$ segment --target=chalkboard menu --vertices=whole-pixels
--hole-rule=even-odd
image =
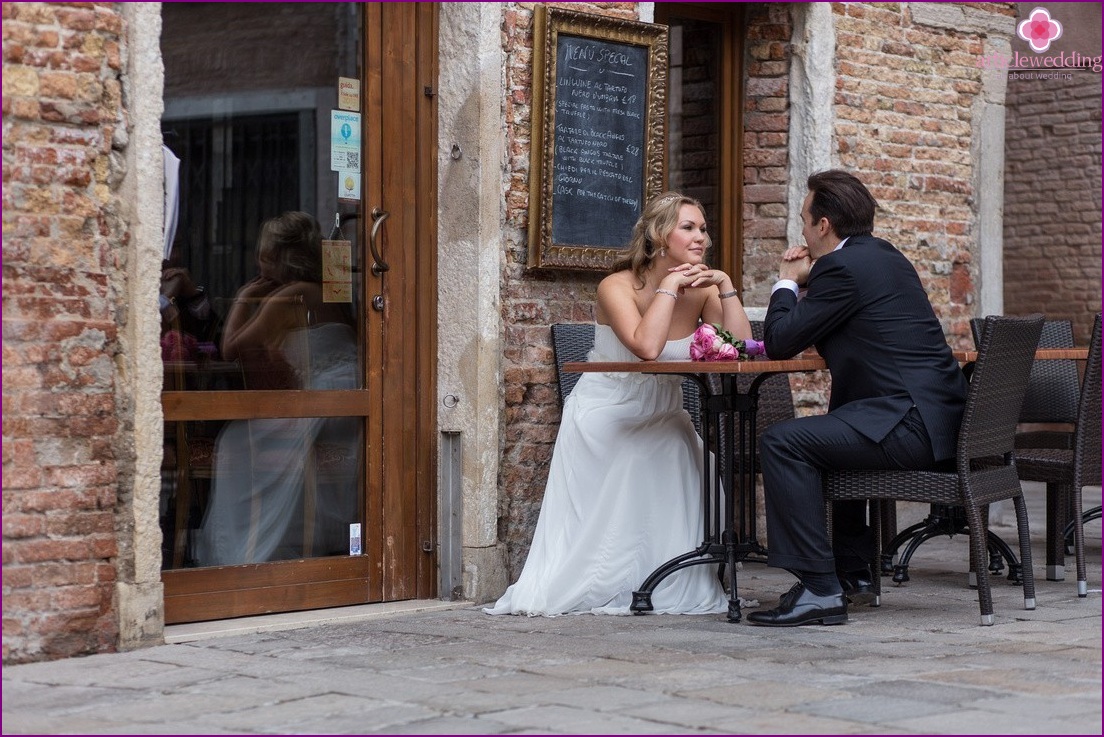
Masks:
[[[666,27],[538,7],[538,45],[542,51],[534,77],[533,130],[530,206],[530,266],[607,270],[625,248],[645,200],[662,189],[662,150],[666,95]]]
[[[647,47],[561,35],[557,47],[552,237],[555,243],[615,248],[625,245],[642,208],[646,109]]]

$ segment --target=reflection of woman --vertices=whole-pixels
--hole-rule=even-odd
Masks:
[[[317,489],[316,466],[321,448],[328,457],[356,458],[359,441],[359,422],[351,418],[283,418],[233,421],[224,426],[217,443],[216,468],[211,497],[197,543],[197,562],[201,565],[225,565],[341,552],[348,539],[348,525],[358,521],[355,463],[346,463],[349,475],[325,490]],[[358,386],[356,335],[344,304],[324,302],[322,290],[321,230],[316,220],[304,212],[289,212],[264,223],[258,243],[258,276],[240,288],[225,321],[221,350],[225,360],[241,360],[247,387],[270,389],[352,389]]]
[[[632,592],[663,562],[699,546],[704,525],[701,492],[703,445],[682,405],[681,377],[634,374],[584,373],[566,401],[533,542],[521,576],[487,612],[493,614],[628,613]],[[721,324],[739,338],[751,338],[750,325],[728,275],[703,262],[709,243],[700,203],[676,193],[665,193],[649,202],[636,225],[626,260],[599,284],[594,347],[590,361],[688,360],[691,338],[700,320]],[[712,566],[695,566],[666,577],[653,592],[652,602],[655,612],[696,614],[727,611],[727,600]]]

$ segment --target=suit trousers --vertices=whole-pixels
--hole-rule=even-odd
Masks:
[[[821,479],[822,471],[830,469],[870,470],[916,470],[934,467],[932,445],[918,410],[913,406],[880,442],[873,441],[831,413],[783,421],[770,425],[760,439],[760,458],[764,482],[768,539],[768,564],[774,567],[819,573],[857,570],[873,562],[876,554],[873,536],[866,522],[866,501],[837,503],[833,517],[834,536],[830,545]]]

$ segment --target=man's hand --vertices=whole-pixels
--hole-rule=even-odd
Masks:
[[[785,279],[792,280],[802,287],[806,284],[812,264],[808,249],[802,246],[789,247],[784,253],[779,269],[779,279]]]

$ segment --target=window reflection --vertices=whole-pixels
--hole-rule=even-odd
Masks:
[[[164,569],[212,565],[224,565],[349,554],[349,525],[360,521],[359,498],[363,419],[345,418],[296,418],[166,423],[166,437],[175,440],[167,445],[163,469],[161,518],[164,535]]]
[[[339,198],[339,172],[330,169],[330,120],[341,82],[358,87],[362,7],[353,3],[167,3],[162,6],[162,56],[166,65],[162,140],[178,167],[171,176],[176,228],[167,227],[161,286],[161,350],[165,371],[164,391],[190,392],[177,401],[185,416],[205,419],[165,423],[161,511],[165,568],[233,564],[350,553],[349,525],[363,521],[361,505],[365,423],[361,417],[281,418],[281,395],[250,395],[250,420],[226,420],[196,392],[256,390],[319,391],[364,388],[360,259],[361,201]]]
[[[165,109],[162,126],[163,143],[179,163],[175,176],[175,229],[167,233],[162,282],[162,355],[166,365],[166,390],[285,388],[275,376],[249,375],[242,356],[223,356],[224,330],[238,289],[259,275],[257,249],[263,223],[286,212],[303,211],[322,224],[322,236],[349,242],[348,282],[339,295],[350,315],[358,314],[361,295],[358,238],[362,206],[358,200],[339,198],[339,172],[330,170],[331,111],[337,110],[340,80],[359,80],[361,8],[349,3],[163,4],[162,55],[165,61]],[[318,281],[322,280],[322,262],[313,263]],[[359,172],[344,172],[344,178],[359,177]]]

